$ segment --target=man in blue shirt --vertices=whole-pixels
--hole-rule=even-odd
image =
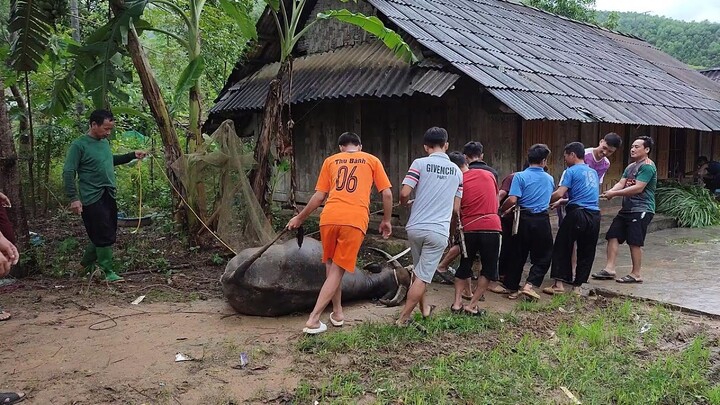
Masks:
[[[564,174],[558,189],[552,194],[551,202],[555,202],[568,193],[569,199],[566,208],[566,215],[560,226],[556,236],[552,256],[552,264],[551,277],[557,281],[553,287],[549,287],[551,293],[564,291],[563,282],[573,284],[573,293],[580,294],[582,285],[588,281],[594,259],[599,235],[600,221],[599,196],[597,191],[599,187],[599,178],[597,172],[586,164],[584,158],[584,145],[579,142],[572,142],[564,148],[564,159],[568,167]],[[572,262],[573,246],[577,241],[577,268],[573,280]]]
[[[553,177],[544,171],[550,151],[546,144],[534,144],[528,151],[529,168],[514,175],[508,196],[501,208],[501,212],[508,216],[513,207],[520,210],[520,219],[517,235],[510,241],[511,261],[504,279],[505,286],[512,291],[518,291],[524,265],[529,253],[532,265],[525,285],[520,293],[538,300],[539,296],[534,290],[533,286],[539,287],[550,266],[553,242],[552,233],[548,211],[551,196],[555,188]],[[517,292],[509,295],[510,300],[517,298]]]

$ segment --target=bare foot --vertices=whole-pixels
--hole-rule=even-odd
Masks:
[[[434,311],[436,307],[436,305],[426,305],[422,312],[422,314],[423,318],[427,318],[431,316]]]

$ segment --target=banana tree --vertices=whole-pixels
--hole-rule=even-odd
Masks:
[[[280,44],[280,68],[274,79],[270,83],[264,106],[264,114],[262,128],[258,138],[255,150],[255,159],[257,164],[252,181],[254,194],[267,214],[269,205],[268,186],[271,175],[270,171],[271,145],[276,144],[276,155],[280,158],[287,157],[290,162],[290,170],[291,174],[289,204],[295,209],[296,176],[292,144],[292,131],[293,123],[289,107],[287,121],[283,119],[284,111],[283,82],[287,77],[292,84],[292,53],[297,43],[308,31],[312,26],[323,20],[333,19],[357,26],[378,38],[401,59],[409,63],[414,63],[418,60],[407,44],[400,35],[389,29],[376,17],[345,10],[328,10],[310,18],[302,28],[301,23],[303,12],[308,2],[307,0],[265,0],[275,24]],[[229,0],[221,0],[221,4],[231,4]],[[256,39],[257,34],[253,29],[251,36]]]
[[[160,32],[169,36],[178,42],[186,51],[188,55],[188,64],[181,74],[176,86],[174,101],[177,105],[184,94],[188,94],[189,104],[189,129],[196,145],[202,141],[200,130],[201,109],[200,90],[200,80],[204,67],[204,62],[201,55],[200,18],[206,0],[189,0],[187,5],[190,13],[187,13],[172,0],[150,0],[149,3],[177,16],[185,27],[186,34],[184,38],[174,33],[153,27],[147,27],[151,31]]]

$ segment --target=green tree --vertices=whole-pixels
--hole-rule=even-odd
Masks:
[[[706,21],[698,22],[687,22],[664,17],[650,15],[642,13],[625,12],[621,13],[602,11],[597,11],[597,19],[602,22],[608,22],[614,13],[617,17],[617,30],[641,38],[665,52],[689,65],[696,67],[713,67],[720,66],[720,24]]]
[[[596,17],[595,4],[595,0],[523,0],[524,4],[534,7],[559,15],[576,20],[593,24],[601,25],[609,29],[617,29],[617,15],[610,15],[603,23],[599,23]]]
[[[264,112],[262,128],[257,141],[254,157],[257,163],[252,181],[253,191],[265,212],[269,206],[268,186],[271,175],[270,168],[270,147],[274,143],[278,146],[277,156],[290,158],[290,205],[294,206],[295,201],[296,179],[294,159],[292,152],[292,116],[283,119],[284,111],[283,90],[283,80],[292,78],[292,53],[297,43],[312,26],[322,20],[334,19],[357,26],[378,38],[400,58],[412,64],[418,60],[406,42],[397,33],[387,28],[376,16],[368,16],[346,10],[328,10],[308,19],[303,28],[301,27],[301,19],[308,0],[265,0],[276,26],[280,47],[280,67],[276,76],[270,83],[264,106]],[[232,4],[229,0],[220,0],[225,8]],[[254,27],[251,33],[253,39],[257,37]]]

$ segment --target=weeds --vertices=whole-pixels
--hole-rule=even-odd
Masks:
[[[298,345],[299,351],[319,354],[333,364],[321,377],[315,369],[313,378],[301,382],[294,393],[294,403],[375,403],[434,404],[457,403],[500,404],[531,403],[565,403],[567,399],[560,387],[566,387],[585,404],[690,404],[699,403],[720,404],[720,385],[712,379],[710,349],[718,343],[703,335],[693,336],[682,349],[660,350],[657,343],[668,339],[680,323],[666,308],[638,304],[628,301],[612,301],[606,308],[592,307],[577,297],[563,295],[554,297],[549,303],[520,303],[512,314],[494,314],[481,318],[452,315],[445,311],[428,320],[415,319],[427,329],[426,335],[412,328],[399,329],[391,325],[372,323],[361,325],[350,330],[302,339]],[[337,365],[337,357],[350,358],[349,364]]]

